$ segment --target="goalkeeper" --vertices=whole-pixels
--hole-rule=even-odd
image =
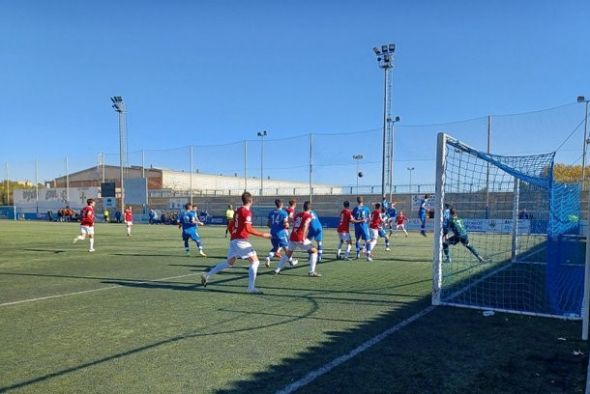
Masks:
[[[443,240],[443,251],[445,258],[445,262],[450,262],[451,260],[449,250],[449,245],[455,245],[459,242],[465,246],[477,259],[481,263],[486,262],[480,255],[476,248],[470,244],[468,234],[462,220],[458,215],[454,208],[450,208],[450,218],[448,222],[448,228],[454,234],[448,238],[448,234]]]

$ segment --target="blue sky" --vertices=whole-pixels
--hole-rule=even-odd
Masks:
[[[314,139],[318,181],[334,180],[350,184],[351,152],[364,153],[367,183],[379,183],[383,75],[370,48],[391,41],[397,45],[393,83],[393,113],[401,116],[396,139],[396,183],[407,183],[409,165],[416,168],[413,182],[432,183],[434,134],[444,129],[479,147],[485,147],[485,116],[518,113],[563,106],[541,114],[494,118],[496,152],[510,154],[554,151],[583,118],[583,106],[574,103],[577,95],[590,96],[588,28],[590,1],[306,1],[106,1],[94,2],[68,1],[0,1],[0,129],[2,136],[0,159],[15,177],[32,179],[31,162],[39,159],[43,179],[63,170],[64,157],[68,155],[71,171],[95,164],[98,152],[106,152],[109,161],[118,162],[117,120],[108,97],[121,94],[128,106],[129,152],[145,149],[148,164],[187,168],[184,149],[158,150],[193,145],[227,144],[248,139],[248,171],[259,172],[259,149],[255,132],[265,129],[269,131],[266,168],[270,176],[306,178],[307,136],[285,141],[271,141],[312,133],[355,133]],[[242,143],[223,147],[197,149],[196,166],[204,171],[230,173],[243,171]],[[557,156],[564,162],[578,161],[583,129],[579,127]],[[131,162],[138,163],[139,153],[130,153]],[[470,122],[444,123],[477,118]]]

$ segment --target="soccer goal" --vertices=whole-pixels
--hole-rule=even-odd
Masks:
[[[580,236],[580,192],[578,184],[560,184],[553,180],[554,153],[523,156],[501,156],[477,150],[441,132],[438,136],[435,205],[435,232],[432,304],[466,307],[551,317],[578,319],[582,318],[586,239]],[[456,216],[449,221],[444,210],[452,208]],[[455,230],[462,230],[466,237],[458,237]]]

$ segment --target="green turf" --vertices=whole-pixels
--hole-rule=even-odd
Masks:
[[[334,230],[327,231],[325,262],[318,265],[323,278],[307,278],[305,259],[300,255],[301,266],[275,277],[261,265],[257,286],[266,292],[263,296],[247,295],[247,273],[245,264],[214,277],[206,290],[197,284],[200,272],[224,258],[227,246],[222,228],[207,227],[200,229],[209,258],[184,256],[179,231],[173,226],[135,226],[133,237],[126,237],[123,225],[98,224],[95,253],[87,253],[88,243],[71,244],[79,229],[76,224],[0,221],[0,334],[0,391],[35,393],[64,392],[134,393],[165,392],[272,393],[429,306],[430,301],[432,240],[412,233],[409,238],[395,236],[391,253],[379,246],[374,263],[332,261],[336,239]],[[574,349],[587,353],[588,347],[579,341],[580,323],[501,314],[485,319],[479,311],[441,307],[303,388],[301,392],[453,392],[582,392],[585,381],[586,356],[573,356]],[[268,240],[254,239],[254,246],[263,255],[268,249]],[[15,302],[43,297],[51,298],[6,305]]]

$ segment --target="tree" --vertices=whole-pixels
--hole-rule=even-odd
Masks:
[[[10,205],[14,204],[13,198],[13,194],[14,190],[21,189],[31,189],[35,188],[34,183],[30,182],[15,181],[9,180],[5,180],[0,183],[0,204],[5,205]],[[43,184],[39,183],[39,187],[42,188]]]
[[[568,165],[559,163],[554,165],[553,173],[554,175],[554,180],[560,182],[571,183],[580,182],[582,177],[582,165]],[[590,177],[590,169],[586,167],[586,182]]]

